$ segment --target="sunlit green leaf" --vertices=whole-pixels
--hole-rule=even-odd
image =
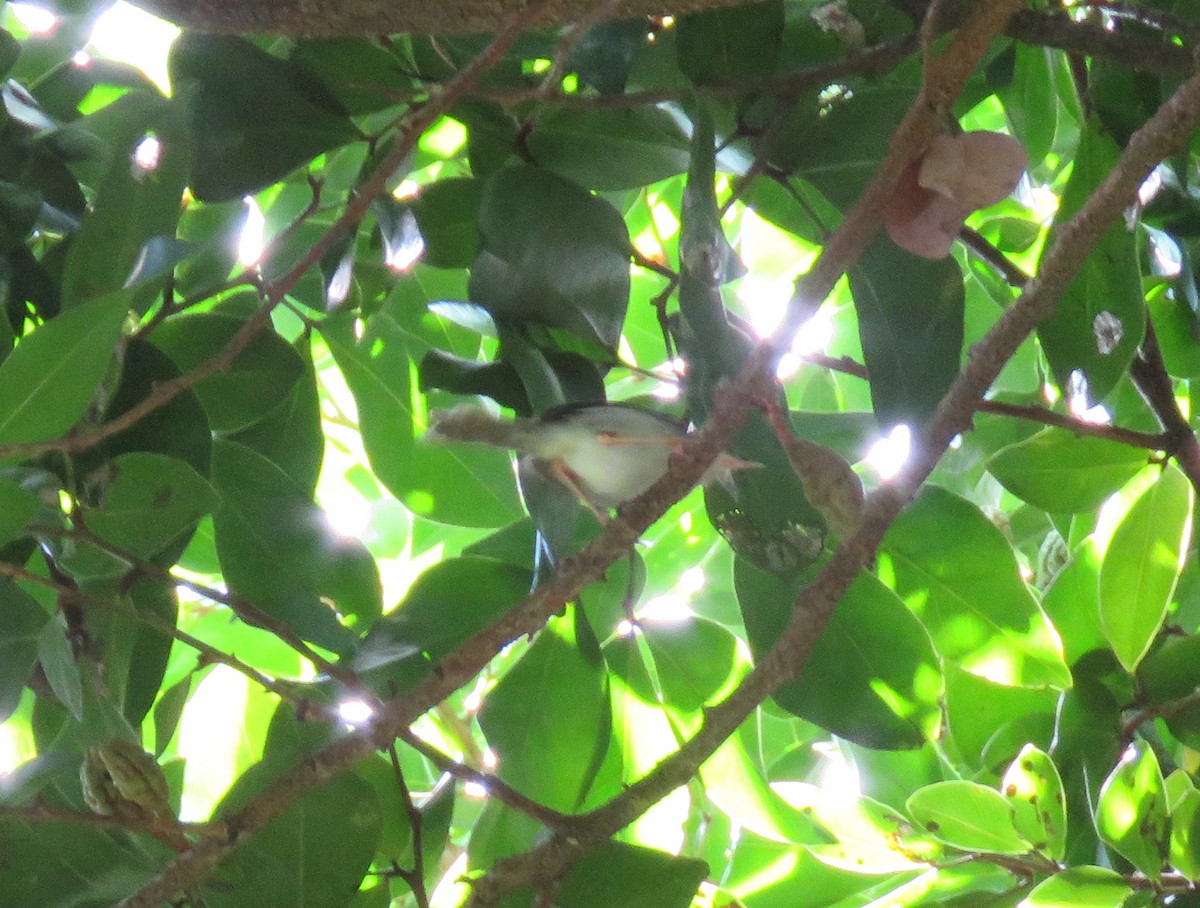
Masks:
[[[880,575],[890,582],[929,631],[940,656],[1001,683],[1061,687],[1070,686],[1071,677],[1062,657],[1061,642],[1021,578],[1015,554],[1000,530],[969,502],[935,486],[927,486],[894,524],[881,546]]]
[[[1047,428],[1031,438],[1005,448],[994,455],[988,463],[988,469],[1010,492],[1035,506],[1052,513],[1073,513],[1094,509],[1141,470],[1147,463],[1146,452],[1107,439],[1076,436],[1061,429]]]
[[[1091,866],[1078,866],[1061,872],[1038,884],[1029,895],[1019,904],[1019,908],[1122,908],[1133,891],[1120,875],[1111,869]]]
[[[907,802],[907,809],[917,823],[930,834],[949,845],[965,851],[981,851],[1002,854],[1023,854],[1032,847],[1018,834],[1015,824],[1013,808],[1001,794],[992,789],[968,781],[949,781],[927,786],[914,793]]]
[[[1170,466],[1135,503],[1114,533],[1101,567],[1099,583],[1100,616],[1105,635],[1123,665],[1131,672],[1146,654],[1165,617],[1190,540],[1193,494],[1191,484],[1177,467]]]
[[[1006,771],[1001,781],[1001,791],[1013,808],[1014,826],[1020,836],[1037,850],[1053,860],[1060,861],[1064,858],[1067,832],[1064,789],[1057,769],[1048,754],[1031,745],[1026,745]]]
[[[1170,824],[1162,774],[1153,749],[1142,743],[1130,747],[1101,787],[1096,812],[1096,826],[1101,837],[1150,878],[1157,879],[1163,871],[1169,846]]]

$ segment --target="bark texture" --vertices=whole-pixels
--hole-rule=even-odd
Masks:
[[[314,0],[135,0],[136,5],[181,26],[201,31],[241,34],[265,33],[298,36],[370,35],[399,33],[434,34],[493,33],[508,16],[527,5],[526,0]],[[557,0],[549,4],[541,24],[564,24],[602,13],[602,19],[668,13],[680,13],[737,3],[741,0]]]

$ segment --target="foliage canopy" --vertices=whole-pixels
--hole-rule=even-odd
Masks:
[[[180,34],[171,49],[169,94],[132,66],[80,54],[107,1],[61,0],[53,29],[32,32],[9,7],[0,40],[0,294],[0,904],[36,908],[119,906],[595,906],[1200,905],[1200,571],[1190,533],[1200,470],[1190,382],[1200,377],[1198,15],[1183,1],[964,4],[923,27],[919,3],[777,0],[692,13],[538,28],[538,3],[513,10],[492,36],[305,39]],[[429,412],[472,396],[526,416],[572,401],[633,400],[706,425],[665,479],[602,527],[564,489],[498,451],[429,442]],[[938,133],[1011,134],[1028,155],[1028,172],[1008,199],[969,214],[948,257],[925,259],[903,249],[886,205],[938,195],[915,175]],[[759,467],[738,473],[734,487],[684,493],[724,446]]]

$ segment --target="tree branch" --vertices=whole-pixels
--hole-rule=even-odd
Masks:
[[[1130,376],[1139,392],[1155,414],[1163,428],[1166,442],[1161,448],[1174,458],[1195,489],[1200,493],[1200,444],[1186,417],[1182,414],[1175,396],[1174,385],[1167,371],[1152,323],[1148,319],[1144,339],[1130,367]]]

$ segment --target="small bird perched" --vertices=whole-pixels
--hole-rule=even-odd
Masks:
[[[431,414],[431,425],[425,437],[437,441],[479,443],[511,449],[530,459],[538,470],[562,483],[604,523],[610,509],[642,493],[667,472],[670,455],[679,448],[686,436],[686,426],[670,417],[632,405],[616,403],[588,403],[557,406],[534,418],[501,419],[474,405],[463,405]],[[723,453],[702,478],[703,483],[714,480],[729,484],[731,470],[758,465]]]

